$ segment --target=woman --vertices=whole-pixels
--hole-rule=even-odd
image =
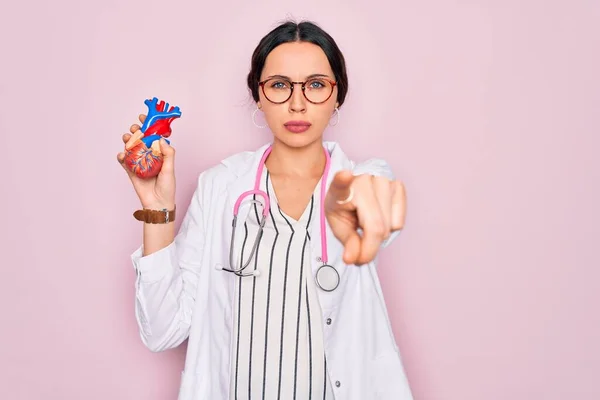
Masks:
[[[405,192],[386,163],[379,159],[356,164],[348,159],[336,143],[322,141],[326,126],[336,122],[348,88],[344,59],[334,40],[316,24],[286,22],[265,35],[254,52],[247,83],[257,106],[252,118],[262,111],[274,140],[254,152],[236,154],[200,174],[197,187],[177,235],[173,224],[175,205],[174,149],[162,139],[160,146],[165,161],[157,178],[143,181],[128,173],[144,210],[155,219],[144,220],[143,243],[131,256],[137,273],[136,292],[136,314],[143,343],[153,352],[173,348],[189,338],[179,399],[384,399],[405,400],[412,399],[389,321],[376,270],[376,253],[396,236],[404,224]],[[133,133],[141,128],[136,124],[129,129]],[[233,213],[238,213],[236,224],[232,224]]]

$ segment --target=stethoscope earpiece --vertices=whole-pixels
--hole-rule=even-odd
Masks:
[[[259,270],[254,270],[250,272],[243,272],[240,270],[234,270],[223,267],[221,264],[216,264],[214,268],[217,270],[231,272],[240,277],[253,276],[257,277],[261,274]]]

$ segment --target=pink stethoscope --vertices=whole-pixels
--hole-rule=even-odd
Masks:
[[[261,273],[257,270],[249,272],[243,272],[250,263],[255,252],[256,252],[259,240],[262,235],[265,223],[270,211],[270,202],[267,193],[259,189],[260,181],[265,162],[273,147],[269,146],[265,151],[260,161],[255,180],[254,189],[242,193],[238,198],[234,206],[232,229],[229,257],[230,268],[220,267],[219,269],[226,271],[231,272],[240,277],[253,276],[257,276]],[[257,195],[262,197],[264,204],[261,219],[259,223],[259,230],[256,237],[250,254],[246,262],[242,261],[242,265],[236,269],[233,255],[233,251],[238,214],[240,205],[244,199],[251,195]],[[316,283],[322,290],[330,292],[334,290],[338,287],[340,279],[339,274],[333,266],[327,264],[328,260],[326,230],[326,220],[324,206],[327,178],[330,167],[330,153],[324,148],[326,159],[326,163],[324,173],[321,182],[320,202],[321,250],[321,260],[322,264],[317,271],[315,278]],[[258,201],[253,199],[251,203],[262,204]]]

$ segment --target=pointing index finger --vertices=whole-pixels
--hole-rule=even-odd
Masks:
[[[374,259],[385,236],[385,227],[384,218],[378,201],[376,197],[371,179],[364,179],[357,182],[357,188],[360,189],[360,195],[357,199],[357,210],[359,225],[363,229],[363,234],[361,240],[361,247],[360,256],[358,260],[358,264],[364,264]]]

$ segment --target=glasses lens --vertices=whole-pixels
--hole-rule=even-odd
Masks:
[[[264,83],[264,93],[268,100],[272,102],[277,103],[285,102],[290,96],[292,90],[291,83],[285,80],[279,79],[270,79]]]
[[[312,102],[316,103],[320,103],[326,101],[330,96],[333,90],[333,85],[327,80],[319,78],[315,78],[306,82],[305,87],[305,94],[307,99]]]
[[[274,78],[269,80],[264,83],[264,93],[268,100],[275,103],[282,103],[288,100],[292,92],[292,83],[283,79]],[[333,85],[327,80],[320,78],[313,78],[306,82],[305,87],[305,95],[308,100],[315,103],[320,103],[326,101],[332,93],[333,89]]]

